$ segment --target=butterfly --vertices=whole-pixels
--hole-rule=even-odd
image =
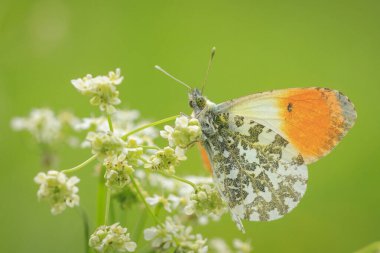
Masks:
[[[269,221],[279,219],[296,207],[305,193],[307,187],[308,175],[307,165],[312,163],[331,152],[334,148],[353,126],[357,117],[354,105],[348,98],[340,92],[332,89],[312,87],[313,88],[293,88],[266,92],[250,95],[218,104],[212,102],[204,96],[199,89],[191,89],[189,93],[189,104],[193,111],[193,116],[199,120],[202,131],[201,142],[205,149],[212,168],[213,178],[222,198],[226,203],[236,224],[240,230],[244,232],[242,220],[259,221]]]
[[[193,115],[199,120],[202,131],[202,143],[205,148],[212,167],[213,178],[223,200],[227,203],[233,218],[240,230],[244,229],[241,220],[260,221],[268,221],[278,219],[292,210],[300,201],[306,190],[308,176],[307,165],[316,161],[330,152],[353,126],[357,116],[354,106],[347,97],[338,91],[325,88],[295,88],[267,92],[255,94],[218,104],[213,103],[202,95],[199,90],[195,89],[189,95],[190,104],[194,111]]]

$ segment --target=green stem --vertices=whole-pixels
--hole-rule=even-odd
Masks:
[[[187,184],[193,187],[195,191],[196,189],[197,191],[197,185],[194,183],[190,181],[180,177],[173,175],[167,175],[170,177],[177,180]]]
[[[147,212],[144,210],[141,214],[133,233],[135,236],[135,242],[138,243],[144,227],[145,225],[146,220]]]
[[[97,203],[97,227],[101,225],[103,225],[103,223],[105,215],[105,206],[106,192],[106,188],[103,175],[104,175],[104,168],[103,166],[99,169],[101,170],[98,181]]]
[[[170,117],[145,125],[144,125],[131,131],[127,133],[123,136],[122,137],[123,141],[124,140],[128,139],[126,138],[134,134],[147,128],[151,127],[164,123],[174,120],[178,117],[180,116],[178,115]]]
[[[144,149],[149,149],[160,150],[160,148],[156,146],[139,146]]]
[[[67,173],[71,173],[77,171],[82,168],[84,167],[96,159],[98,155],[96,155],[98,154],[94,155],[82,163],[77,166],[74,167],[69,169],[63,170],[60,172]]]
[[[110,208],[111,194],[111,190],[109,189],[107,189],[106,198],[106,206],[105,211],[104,224],[106,225],[108,224],[109,212]]]
[[[197,185],[194,183],[190,181],[180,177],[163,172],[159,171],[152,171],[154,172],[162,175],[168,177],[172,178],[176,180],[187,184],[193,187],[196,192],[197,190]]]
[[[107,118],[109,127],[111,132],[114,132],[113,123],[112,125],[111,115],[109,114],[107,114]]]
[[[115,206],[115,202],[112,198],[112,194],[111,196],[110,207],[110,216],[109,220],[110,224],[111,224],[115,223],[117,219],[116,220]],[[121,220],[120,223],[122,223]]]
[[[161,223],[156,216],[149,205],[146,201],[145,198],[142,193],[141,190],[137,184],[135,179],[134,178],[134,177],[131,173],[130,175],[131,181],[136,190],[138,194],[145,206],[148,211],[155,221],[156,223],[161,225]]]
[[[89,232],[89,221],[87,213],[83,208],[79,208],[80,215],[82,219],[84,232],[85,241],[84,245],[84,249],[86,253],[87,253],[91,252],[88,244],[90,235]]]
[[[159,217],[159,214],[163,206],[164,205],[159,204],[155,207],[154,212],[155,216],[158,217]]]
[[[41,162],[42,168],[46,171],[53,169],[57,162],[57,157],[53,149],[49,145],[40,143],[39,146],[40,146],[41,154]]]
[[[197,188],[196,184],[190,181],[183,178],[179,177],[178,176],[169,174],[162,171],[148,170],[151,172],[160,174],[164,176],[169,177],[182,182],[187,184],[193,187],[196,192]],[[145,163],[149,162],[145,159],[141,157],[140,156],[140,160],[144,162]]]

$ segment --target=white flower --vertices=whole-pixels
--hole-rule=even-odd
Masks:
[[[203,239],[200,234],[192,235],[192,228],[182,225],[179,221],[178,217],[167,217],[165,222],[163,226],[159,225],[155,227],[148,228],[144,230],[144,236],[145,240],[150,241],[153,248],[157,250],[166,250],[172,247],[176,248],[176,252],[183,253],[206,253],[208,249],[207,244],[207,239]]]
[[[181,186],[181,185],[187,188],[187,185],[180,184],[180,182],[176,181],[160,175],[158,174],[146,174],[148,182],[151,187],[156,187],[160,189],[160,190],[164,190],[168,192],[177,192]],[[190,188],[189,194],[191,193],[191,189]]]
[[[143,120],[141,123],[138,119],[140,114],[137,110],[117,110],[111,117],[113,124],[114,131],[114,135],[120,137],[124,135],[130,131],[139,127],[144,124],[145,124]],[[77,131],[81,131],[88,130],[94,132],[105,132],[109,131],[108,119],[104,116],[99,117],[83,118],[83,119],[76,121],[72,128]],[[135,134],[128,139],[132,139],[139,145],[154,146],[154,139],[158,136],[156,128],[151,127],[144,130]],[[82,143],[82,147],[90,147],[90,143],[86,141]]]
[[[169,141],[169,146],[174,147],[179,146],[177,147],[186,148],[190,145],[196,141],[198,141],[201,135],[201,129],[199,121],[195,118],[189,118],[185,116],[181,116],[176,119],[174,128],[170,126],[166,125],[163,131],[160,131],[161,136]]]
[[[93,248],[99,252],[105,253],[122,252],[132,252],[136,250],[137,244],[131,240],[130,235],[127,231],[127,229],[119,225],[119,223],[116,223],[110,226],[105,226],[105,225],[98,227],[95,231],[91,236],[89,240],[89,246]]]
[[[190,202],[185,208],[185,213],[188,215],[195,214],[199,216],[205,215],[210,216],[215,219],[215,218],[220,216],[225,213],[226,209],[226,205],[221,198],[219,193],[215,186],[216,185],[202,184],[198,184],[197,187],[197,191],[192,193],[190,197]]]
[[[127,140],[125,147],[123,151],[125,154],[126,159],[130,165],[137,167],[139,164],[141,156],[142,158],[143,152],[143,148],[139,146],[138,141],[136,138],[132,137]]]
[[[115,112],[114,105],[120,104],[119,93],[116,88],[116,85],[119,85],[123,79],[120,75],[120,69],[116,69],[115,73],[110,71],[108,76],[99,76],[93,77],[89,74],[82,78],[77,79],[70,81],[73,85],[78,91],[84,95],[91,96],[90,103],[95,106],[99,106],[100,110],[110,114]]]
[[[73,207],[79,204],[78,187],[74,185],[76,185],[80,180],[76,177],[67,178],[65,174],[61,172],[51,170],[46,173],[40,172],[34,179],[35,182],[40,185],[37,195],[40,200],[44,200],[48,202],[51,206],[51,211],[54,215],[58,214],[62,212],[68,207]]]
[[[175,146],[173,136],[172,136],[174,132],[174,128],[168,125],[165,125],[163,130],[160,131],[160,134],[162,138],[168,139],[170,147],[171,146]]]
[[[175,149],[175,155],[177,156],[178,160],[182,161],[187,159],[186,155],[185,157],[185,152],[186,150],[181,148],[177,146]]]
[[[93,85],[93,78],[91,74],[87,74],[85,77],[73,80],[71,82],[76,89],[80,92],[85,95],[89,95],[92,93]]]
[[[125,148],[126,144],[123,140],[115,135],[111,132],[106,133],[102,132],[89,132],[86,139],[91,143],[92,152],[93,154],[110,155],[121,152]]]
[[[233,242],[233,247],[235,248],[236,252],[237,253],[249,253],[253,250],[251,245],[249,241],[247,242],[243,242],[242,240],[238,239],[234,239]]]
[[[105,132],[109,130],[108,121],[107,123],[107,118],[102,116],[103,117],[95,117],[87,118],[83,118],[75,124],[73,128],[77,131],[87,130],[96,131],[100,131]]]
[[[210,240],[209,245],[212,252],[219,253],[232,253],[231,249],[230,248],[226,242],[223,239],[219,238],[214,238]]]
[[[172,211],[169,204],[168,200],[164,197],[156,194],[152,197],[147,197],[146,200],[148,204],[152,206],[157,206],[155,205],[161,204],[164,208],[166,210],[169,212],[171,212]]]
[[[180,240],[183,239],[183,241],[181,241],[180,246],[178,252],[189,253],[206,253],[208,252],[207,239],[203,239],[202,235],[198,234],[194,235],[190,234],[192,230],[191,227],[187,227],[180,236]]]
[[[58,120],[62,123],[60,124],[66,126],[64,125],[70,126],[70,128],[74,129],[75,125],[79,122],[79,120],[72,112],[68,111],[61,111],[57,116]]]
[[[187,176],[186,179],[193,182],[193,183],[198,184],[213,184],[213,180],[211,176],[206,177],[202,176]]]
[[[106,168],[106,171],[104,177],[106,180],[106,186],[114,190],[119,190],[126,186],[130,181],[130,177],[129,175],[134,171],[133,169],[128,163],[126,159],[126,155],[122,153],[123,154],[107,156],[104,160],[104,164]]]
[[[46,144],[52,144],[58,140],[60,136],[61,132],[61,123],[59,119],[55,116],[54,112],[49,109],[33,109],[28,117],[25,118],[19,117],[12,119],[11,124],[12,128],[17,131],[24,130],[28,131],[35,137],[38,142]]]
[[[171,208],[174,209],[176,209],[180,204],[185,202],[186,201],[183,197],[179,197],[175,195],[171,194],[168,196],[168,200],[171,204]]]
[[[115,85],[119,85],[123,80],[123,77],[121,76],[121,72],[119,68],[117,68],[115,72],[111,71],[109,73],[108,77],[110,82]]]
[[[184,207],[189,204],[190,197],[194,190],[191,186],[187,184],[182,184],[184,183],[156,174],[148,173],[146,174],[139,170],[135,171],[142,175],[141,180],[145,181],[149,186],[154,188],[158,191],[162,191],[170,196],[167,198],[171,198],[170,193],[178,199],[171,202],[176,203],[180,206]],[[213,178],[209,177],[189,176],[184,178],[196,184],[213,184],[212,179]],[[183,211],[183,208],[179,210]],[[173,207],[176,208],[178,207]]]
[[[156,194],[152,197],[147,197],[146,199],[147,203],[153,206],[155,206],[161,204],[164,208],[164,209],[170,213],[171,213],[173,209],[177,208],[181,201],[181,198],[178,197],[172,194],[169,195],[168,198],[163,197],[165,196],[160,196]]]
[[[187,184],[185,185],[176,181],[177,186],[176,189],[177,192],[179,196],[183,196],[190,197],[194,190],[191,186]],[[195,184],[213,184],[213,180],[211,177],[193,176],[186,176],[185,179],[194,183]]]
[[[150,168],[154,170],[162,171],[166,172],[170,174],[174,174],[175,170],[175,167],[179,165],[180,161],[185,160],[186,160],[186,156],[184,156],[184,150],[178,147],[174,150],[173,148],[169,147],[165,147],[165,148],[158,151],[148,159],[147,163],[145,164],[145,168]]]
[[[130,125],[134,125],[137,120],[138,120],[140,116],[140,112],[137,110],[133,110],[129,109],[131,110],[119,110],[113,115],[112,116],[113,121],[117,122],[120,127],[125,128],[129,128]]]

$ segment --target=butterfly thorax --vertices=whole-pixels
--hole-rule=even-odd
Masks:
[[[190,106],[193,110],[193,116],[198,119],[201,125],[204,136],[203,137],[209,136],[214,134],[216,133],[216,129],[215,129],[213,124],[213,120],[216,114],[216,104],[212,102],[202,95],[200,91],[197,89],[193,89],[189,94],[189,104]]]

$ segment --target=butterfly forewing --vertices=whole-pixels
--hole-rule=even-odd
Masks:
[[[222,104],[218,105],[219,110],[226,111],[235,116],[239,115],[257,122],[273,130],[291,143],[302,155],[307,164],[312,163],[330,152],[354,124],[356,117],[356,112],[354,107],[348,98],[338,91],[322,88],[296,88],[292,89],[278,90],[255,94],[226,102]]]
[[[256,221],[267,221],[277,219],[289,212],[296,206],[306,191],[307,175],[307,169],[302,157],[291,144],[278,134],[267,127],[241,115],[233,115],[226,111],[210,112],[212,120],[209,122],[218,134],[206,136],[204,143],[212,162],[214,179],[223,198],[229,206],[233,217],[239,227],[243,230],[241,219]]]

